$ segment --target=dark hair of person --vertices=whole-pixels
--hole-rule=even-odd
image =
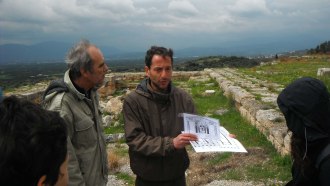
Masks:
[[[59,115],[57,112],[49,111],[42,109],[40,106],[26,100],[20,99],[14,96],[10,96],[3,99],[3,100],[0,104],[0,185],[16,185],[33,186],[37,185],[39,179],[44,175],[46,175],[46,179],[43,184],[50,185],[54,185],[57,181],[59,177],[61,164],[65,161],[67,154],[67,131],[64,120]]]
[[[304,159],[304,155],[306,150],[306,141],[305,139],[298,136],[294,133],[292,133],[291,140],[291,155],[297,165],[302,168],[300,170],[303,175],[306,174],[305,170],[308,170],[312,172],[315,168],[313,163],[312,165],[312,162],[309,156],[306,156]]]
[[[74,80],[80,77],[81,75],[80,69],[82,68],[90,72],[92,71],[92,60],[89,54],[88,53],[87,49],[92,46],[96,46],[92,44],[87,40],[83,39],[70,49],[66,57],[66,62],[70,71],[70,77]]]
[[[173,65],[173,51],[170,47],[169,49],[163,47],[153,46],[146,52],[145,61],[145,65],[149,68],[150,68],[152,61],[153,56],[155,55],[159,55],[163,57],[168,57],[166,56],[170,57],[172,63]]]

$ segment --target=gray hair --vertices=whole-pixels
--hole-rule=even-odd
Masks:
[[[95,46],[88,41],[89,40],[83,39],[79,42],[68,51],[65,61],[67,64],[69,69],[70,77],[74,80],[80,77],[81,76],[80,69],[82,68],[86,70],[91,72],[92,68],[92,60],[90,56],[87,51],[87,49],[91,46]]]

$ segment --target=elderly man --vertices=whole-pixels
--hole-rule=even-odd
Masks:
[[[66,123],[68,131],[68,141],[69,163],[68,167],[69,175],[69,185],[76,186],[80,185],[89,186],[104,186],[107,182],[107,155],[105,141],[103,134],[101,113],[99,109],[99,102],[96,90],[101,85],[108,70],[108,68],[104,61],[103,55],[100,49],[86,40],[82,40],[69,51],[66,60],[69,69],[65,72],[64,79],[59,81],[55,81],[51,83],[45,92],[44,103],[46,108],[50,110],[58,111]]]

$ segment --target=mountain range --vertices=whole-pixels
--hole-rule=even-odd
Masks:
[[[68,49],[73,45],[70,43],[51,41],[47,41],[49,42],[45,42],[32,45],[8,44],[0,45],[0,64],[17,63],[42,62],[46,62],[63,61]],[[250,46],[220,47],[193,47],[181,49],[174,49],[175,57],[200,57],[204,56],[225,55],[229,56],[230,55],[244,56],[257,55],[266,55],[273,54],[281,52],[285,52],[279,44],[265,44],[263,45],[254,45],[253,48]],[[145,51],[139,51],[135,52],[122,50],[115,47],[107,46],[99,46],[103,53],[106,59],[129,59],[144,58]]]

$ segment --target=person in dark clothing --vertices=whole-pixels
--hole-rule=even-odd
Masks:
[[[20,99],[15,96],[11,96],[4,98],[0,104],[0,186],[8,185],[15,186],[40,186],[44,185],[51,186],[67,186],[68,180],[68,173],[67,132],[64,120],[55,112],[44,110],[41,106],[24,99]]]
[[[307,186],[311,185],[316,186],[330,186],[330,179],[329,175],[330,171],[330,155],[325,153],[329,149],[330,137],[330,96],[324,83],[320,80],[308,77],[297,79],[297,80],[287,86],[279,95],[277,101],[279,107],[285,117],[288,128],[292,133],[291,142],[291,154],[293,159],[292,172],[292,180],[286,184],[289,185],[302,185]],[[324,155],[321,159],[321,154]]]
[[[189,165],[189,158],[185,146],[191,143],[188,141],[197,141],[197,136],[193,134],[182,133],[183,129],[183,118],[178,116],[181,113],[197,113],[192,99],[190,95],[181,89],[174,86],[171,82],[173,62],[173,50],[162,47],[153,46],[147,51],[145,59],[145,70],[147,78],[140,83],[135,90],[125,97],[123,108],[126,141],[129,147],[130,166],[134,173],[137,175],[135,185],[140,186],[182,186],[186,185],[185,172]]]

